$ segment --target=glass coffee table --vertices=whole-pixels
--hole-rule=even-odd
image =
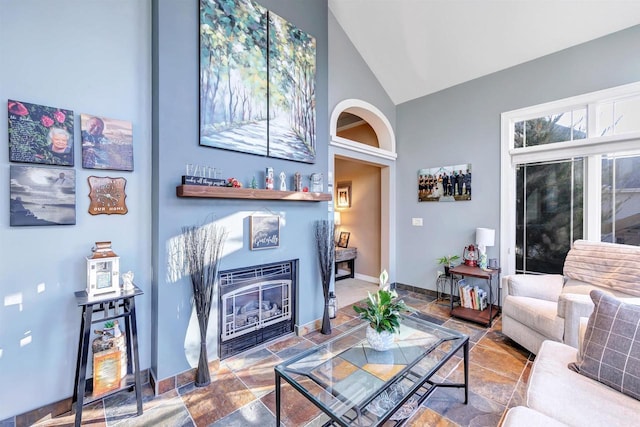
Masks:
[[[368,344],[365,336],[368,323],[364,322],[331,340],[307,350],[275,367],[276,415],[277,427],[281,424],[281,380],[284,380],[330,417],[326,425],[355,426],[378,426],[391,419],[400,426],[437,387],[449,387],[464,388],[464,404],[468,398],[468,367],[469,337],[458,332],[412,316],[403,316],[399,334],[395,334],[395,341],[392,349],[382,352],[373,350]],[[463,349],[464,383],[437,383],[431,379],[443,365],[461,348]]]

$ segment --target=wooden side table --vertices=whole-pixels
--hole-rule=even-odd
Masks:
[[[355,272],[355,260],[357,257],[357,247],[347,248],[341,248],[335,247],[335,281],[348,278],[354,278]],[[348,274],[343,274],[339,275],[339,264],[345,262],[348,264],[349,272]]]
[[[135,388],[137,404],[137,415],[141,415],[143,411],[142,406],[142,396],[140,372],[137,337],[137,327],[135,309],[135,297],[144,293],[136,285],[133,290],[123,291],[119,294],[108,295],[103,298],[89,300],[86,291],[75,291],[77,305],[82,308],[82,313],[75,378],[72,406],[76,413],[75,426],[81,426],[82,409],[84,404],[100,399],[108,395],[122,390]],[[127,374],[120,388],[97,396],[93,395],[93,390],[87,391],[86,382],[86,371],[90,343],[91,324],[100,323],[124,317],[125,326],[127,361]],[[101,313],[104,315],[93,317],[97,313]]]
[[[467,320],[490,327],[494,318],[499,314],[500,310],[499,302],[500,300],[500,288],[498,285],[498,305],[493,305],[493,296],[492,287],[493,277],[499,278],[500,270],[484,270],[479,267],[473,267],[463,264],[449,269],[451,277],[450,280],[450,291],[451,295],[450,310],[451,316]],[[487,280],[489,288],[489,302],[488,307],[484,310],[476,310],[459,306],[454,307],[453,296],[453,291],[454,275],[478,278]]]

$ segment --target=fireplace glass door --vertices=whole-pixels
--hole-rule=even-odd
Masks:
[[[223,325],[222,342],[285,320],[291,319],[291,280],[272,280],[252,284],[223,295],[222,300]]]

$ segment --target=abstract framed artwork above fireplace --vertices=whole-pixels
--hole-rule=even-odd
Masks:
[[[221,360],[293,332],[296,324],[296,298],[298,278],[298,259],[240,268],[220,272],[218,309],[219,315],[218,347]]]

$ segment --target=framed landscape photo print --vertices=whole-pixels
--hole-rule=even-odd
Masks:
[[[30,166],[10,165],[10,226],[33,226],[72,225],[76,223],[75,194],[75,169]]]
[[[74,166],[74,116],[73,111],[55,107],[51,107],[12,100],[8,100],[9,160],[13,162],[46,164],[53,165]]]
[[[251,250],[271,249],[279,247],[280,237],[280,217],[277,215],[252,215],[250,218],[250,228],[251,232],[250,239]]]

